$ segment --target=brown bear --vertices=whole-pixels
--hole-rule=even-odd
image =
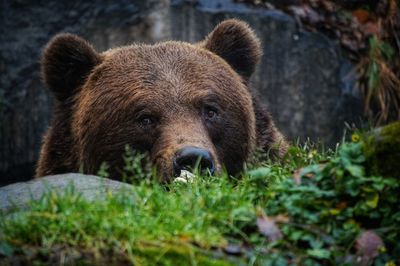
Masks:
[[[285,152],[287,145],[282,135],[275,126],[269,114],[249,87],[249,80],[262,54],[260,41],[246,23],[233,19],[221,22],[202,42],[193,44],[173,41],[163,42],[152,45],[136,44],[112,49],[98,54],[91,45],[81,38],[71,34],[59,34],[50,41],[44,50],[41,65],[44,82],[56,98],[54,118],[44,140],[36,172],[37,176],[83,171],[88,174],[95,174],[104,161],[110,166],[110,177],[118,180],[123,164],[122,156],[127,145],[140,152],[146,152],[158,171],[161,180],[166,181],[194,165],[196,161],[201,169],[207,169],[212,173],[223,168],[233,175],[239,172],[257,146],[278,157]]]

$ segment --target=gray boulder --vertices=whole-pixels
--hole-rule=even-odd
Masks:
[[[79,174],[65,174],[61,175],[57,175],[40,178],[27,182],[21,182],[2,187],[0,187],[0,212],[6,213],[11,211],[14,209],[23,209],[27,208],[32,200],[37,200],[50,191],[58,193],[64,193],[69,187],[73,187],[74,191],[87,200],[102,199],[109,192],[115,193],[132,189],[132,186],[128,184],[96,176]]]

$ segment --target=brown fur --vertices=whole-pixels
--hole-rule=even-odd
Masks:
[[[63,34],[56,36],[45,49],[42,62],[44,81],[58,99],[54,120],[45,137],[37,169],[37,176],[69,172],[77,172],[80,168],[86,173],[96,173],[101,163],[106,161],[111,167],[111,177],[117,179],[123,166],[122,156],[125,145],[130,145],[135,150],[148,152],[152,160],[157,167],[162,179],[168,179],[172,174],[172,159],[177,150],[186,146],[194,146],[209,150],[218,170],[225,166],[229,173],[234,174],[241,170],[244,162],[249,158],[256,145],[261,145],[266,150],[272,149],[277,156],[284,152],[286,145],[282,136],[275,127],[269,115],[256,100],[246,84],[262,54],[259,41],[246,24],[237,20],[228,20],[223,22],[200,44],[191,44],[180,42],[166,42],[153,45],[134,45],[113,49],[99,54],[83,40],[73,35]],[[209,110],[218,114],[211,118],[207,116]],[[153,122],[149,126],[143,123],[147,119]]]

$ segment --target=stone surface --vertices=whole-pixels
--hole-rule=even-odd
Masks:
[[[268,106],[281,130],[291,139],[299,137],[302,141],[308,137],[314,141],[320,139],[331,146],[341,138],[345,121],[359,123],[362,110],[360,96],[354,87],[355,79],[351,73],[352,65],[343,55],[337,42],[328,38],[320,33],[313,33],[303,30],[294,18],[280,12],[251,7],[228,0],[187,0],[173,1],[163,0],[110,2],[105,0],[93,2],[72,1],[38,1],[16,0],[1,2],[0,15],[0,73],[0,185],[31,178],[41,143],[41,138],[46,129],[51,117],[52,99],[41,83],[39,69],[40,52],[48,40],[57,32],[66,31],[78,34],[88,39],[100,51],[116,46],[139,42],[147,43],[173,39],[193,42],[202,40],[217,23],[224,19],[234,17],[245,20],[253,27],[263,43],[265,54],[252,80],[253,87],[260,91],[260,96]]]
[[[90,175],[74,174],[65,174],[61,175],[57,175],[40,178],[27,182],[21,182],[2,187],[0,187],[0,213],[8,212],[16,208],[27,208],[30,201],[39,199],[46,193],[50,191],[58,193],[63,193],[67,188],[72,186],[74,190],[87,200],[100,199],[104,197],[108,191],[115,192],[131,189],[131,185],[113,180]]]

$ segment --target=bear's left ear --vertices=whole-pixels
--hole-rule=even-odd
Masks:
[[[101,62],[101,57],[87,41],[75,35],[67,33],[63,33],[55,36],[46,46],[43,53],[41,62],[42,74],[44,81],[48,87],[54,94],[59,101],[63,101],[76,94],[81,85],[82,86],[92,70]]]
[[[230,19],[222,22],[218,25],[215,28],[200,45],[204,48],[216,54],[222,58],[237,72],[246,80],[248,80],[254,71],[256,66],[262,55],[262,51],[260,41],[247,24],[239,20],[234,19]]]

